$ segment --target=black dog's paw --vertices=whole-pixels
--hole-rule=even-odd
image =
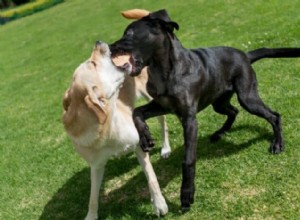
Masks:
[[[141,138],[140,136],[140,146],[144,152],[148,152],[152,149],[154,145],[154,141],[152,140],[147,140],[147,137],[146,139],[143,135]]]
[[[145,152],[149,152],[154,145],[154,142],[151,136],[149,129],[147,125],[144,121],[139,120],[135,119],[137,120],[134,120],[135,125],[139,134],[140,141],[139,142],[141,149]]]
[[[274,140],[273,143],[272,142],[269,149],[270,153],[277,154],[281,153],[284,149],[284,143],[282,139],[279,141]]]
[[[182,204],[181,209],[181,211],[183,214],[189,211],[190,209],[190,205],[188,206],[183,206]]]
[[[270,152],[270,153],[274,154],[278,154],[282,152],[284,150],[284,146],[283,142],[277,143],[278,142],[273,142],[270,146],[269,150]]]
[[[211,143],[215,143],[215,142],[219,141],[224,134],[224,133],[215,132],[215,133],[210,136],[210,141]]]
[[[152,138],[148,128],[144,129],[144,130],[142,134],[140,134],[140,145],[142,149],[144,152],[148,152],[152,149],[155,144],[153,139]]]
[[[186,212],[190,210],[190,205],[194,203],[194,193],[187,191],[186,192],[182,192],[181,195],[181,208],[182,212]]]

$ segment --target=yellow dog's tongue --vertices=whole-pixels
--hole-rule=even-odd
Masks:
[[[147,16],[151,13],[149,11],[142,9],[132,9],[130,10],[129,10],[121,12],[122,16],[128,19],[139,19],[143,17]]]

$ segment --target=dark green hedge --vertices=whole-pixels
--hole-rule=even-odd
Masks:
[[[18,10],[11,15],[9,16],[4,16],[2,15],[6,12],[0,13],[0,25],[4,24],[7,22],[23,17],[30,15],[35,13],[49,8],[55,5],[63,2],[65,0],[50,0],[48,1],[43,3],[39,5],[33,6],[35,7],[24,7],[24,5],[20,6],[21,7],[25,9],[19,10]],[[7,10],[14,10],[14,8],[10,9]],[[31,2],[27,4],[30,6]]]

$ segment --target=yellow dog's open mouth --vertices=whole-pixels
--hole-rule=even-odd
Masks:
[[[125,73],[130,74],[131,74],[133,67],[133,65],[128,62],[124,63],[124,64],[120,66],[116,66],[119,70]]]

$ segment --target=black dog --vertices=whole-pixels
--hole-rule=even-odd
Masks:
[[[181,205],[184,210],[189,208],[194,199],[194,185],[197,139],[198,128],[196,114],[211,104],[216,112],[228,116],[224,125],[211,136],[211,141],[216,141],[230,129],[238,113],[237,109],[229,103],[233,94],[236,93],[241,106],[250,113],[266,119],[273,126],[274,139],[270,147],[271,153],[280,153],[284,146],[282,134],[280,115],[266,106],[258,95],[256,75],[250,64],[262,58],[295,57],[300,57],[300,48],[294,48],[268,49],[264,48],[245,53],[237,49],[226,47],[219,47],[189,50],[184,48],[173,32],[174,28],[179,29],[178,23],[172,22],[165,10],[160,10],[130,24],[126,29],[122,38],[110,46],[113,56],[126,51],[132,55],[130,61],[133,67],[131,75],[135,76],[139,74],[143,67],[148,66],[149,79],[147,85],[147,90],[154,100],[148,104],[135,109],[133,116],[135,124],[140,136],[140,145],[144,151],[148,151],[153,147],[154,143],[145,120],[155,116],[172,113],[177,115],[183,126],[185,152],[182,165]]]

